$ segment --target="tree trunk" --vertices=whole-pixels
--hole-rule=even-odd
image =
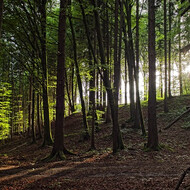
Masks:
[[[38,91],[37,96],[37,119],[38,133],[40,140],[42,138],[41,125],[40,112],[40,96]]]
[[[179,15],[179,22],[178,20],[179,24],[178,22],[179,26],[179,51],[178,49],[179,53],[179,81],[180,95],[184,94],[183,93],[182,80],[182,69],[181,54],[181,50],[180,52],[181,48],[181,18]]]
[[[168,47],[169,45],[168,50],[168,81],[169,79],[168,84],[168,93],[170,99],[172,97],[171,90],[171,32],[172,18],[171,20],[172,14],[172,4],[173,3],[169,2],[169,38]]]
[[[1,0],[0,3],[0,40],[1,38],[2,24],[3,18],[3,0]]]
[[[64,120],[65,100],[64,101],[65,95],[64,91],[65,81],[65,57],[66,59],[65,52],[65,48],[66,28],[66,14],[67,0],[61,0],[60,3],[59,23],[58,28],[58,55],[57,60],[58,58],[57,69],[57,79],[56,98],[56,113],[55,132],[55,136],[54,143],[51,155],[50,154],[50,159],[57,157],[60,159],[65,159],[64,150],[65,150],[64,145],[64,133],[63,135]]]
[[[163,97],[163,80],[162,67],[162,61],[160,61],[160,95],[162,99]]]
[[[128,2],[125,2],[125,6],[128,13],[127,12],[128,29],[128,35],[130,36],[131,40],[128,41],[126,28],[125,19],[123,19],[123,30],[124,34],[125,52],[127,54],[125,54],[127,61],[128,65],[128,69],[129,85],[129,90],[130,108],[130,120],[134,120],[135,112],[134,92],[134,64],[133,66],[134,61],[132,61],[132,53],[131,48],[133,48],[132,39],[132,34],[130,30],[131,30],[131,7],[129,7]],[[125,16],[122,9],[122,14],[124,18]]]
[[[41,58],[42,68],[43,74],[42,78],[43,82],[42,86],[43,92],[43,98],[44,122],[44,141],[42,146],[48,145],[52,145],[53,143],[52,135],[51,132],[51,128],[49,118],[49,110],[48,93],[48,86],[47,69],[47,63],[46,46],[46,8],[47,0],[42,0],[41,5],[41,31],[42,35],[41,40],[41,49],[42,53]]]
[[[164,94],[164,112],[166,113],[168,112],[167,97],[167,93],[168,91],[167,86],[168,88],[167,83],[168,78],[167,75],[167,13],[166,0],[164,0],[164,50],[165,66],[165,87],[164,91],[165,89]]]
[[[92,58],[90,50],[90,47],[89,49],[89,58],[90,74],[91,77],[90,82],[90,86],[89,103],[89,112],[92,117],[91,130],[91,145],[90,150],[94,150],[96,149],[95,144],[95,133],[94,135],[95,131],[95,111],[96,113],[95,106],[95,61],[93,66],[92,62]]]
[[[149,91],[148,110],[148,140],[147,147],[151,149],[156,150],[158,147],[158,135],[157,131],[156,112],[156,70],[155,63],[156,59],[155,44],[155,0],[148,0],[148,49],[149,69]]]
[[[146,133],[144,125],[143,117],[141,107],[139,91],[139,0],[136,0],[136,60],[135,73],[136,89],[136,112],[135,121],[136,119],[135,124],[135,128],[138,128],[138,125],[140,125],[142,130],[142,134],[145,135]]]
[[[32,120],[31,119],[32,105],[32,84],[33,80],[32,82],[32,76],[30,76],[30,80],[29,83],[30,81],[29,93],[29,97],[28,112],[28,136],[30,136],[32,121],[31,123]]]
[[[72,114],[74,111],[75,111],[73,102],[72,99],[73,101],[73,96],[71,97],[69,89],[68,79],[66,70],[65,73],[65,82],[67,94],[69,103],[69,106]],[[70,87],[73,88],[73,87],[74,86]],[[73,92],[73,89],[72,90]]]
[[[34,118],[35,114],[35,90],[33,86],[32,94],[32,143],[36,143],[36,137],[35,122],[35,116]],[[33,80],[33,84],[34,86],[34,76],[32,80]]]
[[[128,47],[129,55],[128,53],[129,58],[128,65],[129,73],[129,77],[130,93],[130,102],[131,118],[133,121],[135,118],[135,107],[134,94],[135,96],[134,87],[134,76],[135,58],[133,44],[133,40],[131,24],[131,13],[132,7],[131,2],[125,1],[125,5],[127,12],[127,21],[128,31],[127,29],[128,35]]]

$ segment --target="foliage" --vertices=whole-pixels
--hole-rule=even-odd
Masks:
[[[11,128],[10,123],[10,117],[9,117],[11,113],[11,85],[9,83],[1,82],[0,85],[0,140],[2,140],[8,138],[10,133]]]

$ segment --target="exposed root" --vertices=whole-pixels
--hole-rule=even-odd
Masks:
[[[47,157],[41,160],[43,162],[49,162],[57,160],[55,159],[61,160],[65,160],[66,159],[65,155],[63,151],[59,151],[57,152],[53,152]]]
[[[77,155],[75,153],[71,152],[65,148],[64,147],[63,152],[64,154],[69,155]]]

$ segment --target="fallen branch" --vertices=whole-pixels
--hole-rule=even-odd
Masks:
[[[181,176],[177,185],[175,189],[176,190],[178,190],[183,181],[183,180],[188,172],[190,171],[190,167],[186,169]]]
[[[187,110],[179,116],[167,126],[163,129],[165,130],[168,129],[179,120],[185,115],[190,112],[190,108],[188,107],[187,106]]]

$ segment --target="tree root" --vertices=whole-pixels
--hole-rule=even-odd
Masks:
[[[69,155],[77,155],[75,153],[71,152],[65,148],[64,147],[63,152],[64,154]]]
[[[45,162],[49,162],[57,160],[55,159],[61,160],[65,160],[66,159],[65,155],[63,151],[59,151],[57,152],[53,152],[48,156],[40,161]]]

